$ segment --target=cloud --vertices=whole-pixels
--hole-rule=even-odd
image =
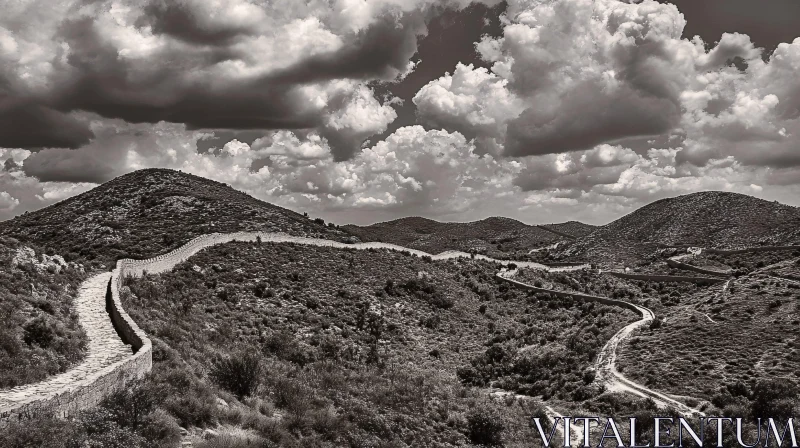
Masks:
[[[388,131],[396,117],[396,98],[375,94],[413,70],[412,56],[431,16],[443,7],[462,8],[469,1],[397,0],[340,0],[320,2],[225,0],[42,2],[30,0],[9,4],[0,20],[0,145],[18,149],[0,149],[0,191],[8,194],[0,218],[35,209],[122,174],[145,167],[174,168],[222,181],[272,203],[343,221],[373,222],[412,214],[462,220],[503,214],[536,223],[574,217],[599,224],[655,199],[705,189],[731,190],[796,203],[800,186],[800,80],[800,40],[779,46],[767,59],[746,34],[723,34],[716,45],[681,37],[686,21],[674,6],[650,0],[627,2],[612,0],[509,0],[501,37],[485,37],[474,45],[486,65],[459,64],[419,89],[413,99],[419,125]]]
[[[6,8],[0,20],[0,85],[3,96],[0,107],[0,146],[29,148],[50,147],[78,148],[94,138],[87,124],[77,118],[85,112],[133,123],[175,122],[191,129],[234,129],[238,130],[309,129],[324,133],[331,143],[337,160],[351,158],[369,136],[383,132],[396,115],[390,104],[377,101],[366,82],[391,81],[406,74],[419,37],[427,32],[426,21],[442,7],[464,8],[470,1],[396,0],[315,2],[227,0],[201,1],[128,0],[66,1],[54,6],[40,0],[24,0]],[[370,117],[367,127],[361,117]]]
[[[478,143],[484,151],[497,153],[498,141],[503,138],[506,123],[520,114],[524,108],[523,101],[507,89],[508,81],[485,69],[459,63],[452,75],[448,74],[425,85],[415,96],[413,100],[417,107],[417,113],[421,120],[430,125],[457,131],[470,138],[478,138]]]
[[[0,214],[4,214],[13,211],[19,204],[19,200],[11,196],[8,192],[0,191]]]

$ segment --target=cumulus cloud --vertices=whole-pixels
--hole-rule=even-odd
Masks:
[[[426,22],[440,7],[463,8],[470,1],[396,0],[315,2],[230,0],[129,1],[121,0],[46,2],[39,0],[24,0],[4,7],[0,30],[0,146],[29,148],[48,147],[78,148],[94,138],[88,123],[74,113],[82,111],[134,123],[172,122],[186,125],[189,129],[314,129],[327,135],[338,161],[352,157],[366,137],[383,132],[396,115],[390,104],[378,102],[365,82],[393,80],[406,74],[419,37],[427,33]]]
[[[548,221],[548,212],[600,223],[654,199],[706,189],[737,191],[782,200],[797,198],[800,181],[800,41],[782,44],[768,57],[744,34],[723,34],[715,45],[681,37],[687,21],[675,6],[653,0],[508,0],[502,35],[474,43],[485,65],[460,64],[420,88],[413,97],[419,125],[388,131],[397,117],[394,97],[375,94],[415,69],[412,57],[429,18],[441,8],[463,8],[469,0],[339,0],[324,2],[225,0],[45,2],[30,0],[10,3],[0,19],[0,145],[19,149],[0,149],[0,218],[33,209],[141,167],[169,167],[213,178],[280,205],[350,221],[372,221],[416,214],[470,220],[493,214],[514,216],[527,221]]]
[[[480,136],[500,139],[505,155],[516,156],[539,155],[584,150],[628,137],[663,134],[678,125],[681,117],[681,93],[691,82],[694,66],[693,56],[702,51],[697,44],[680,39],[685,22],[675,6],[649,0],[639,3],[624,3],[614,0],[564,0],[560,1],[509,2],[508,23],[501,38],[484,38],[476,47],[485,59],[492,63],[492,75],[469,67],[459,67],[454,75],[432,82],[420,91],[415,100],[422,116],[441,124],[462,123]],[[449,95],[431,93],[445,91],[452,97],[463,96],[461,84],[451,81],[457,76],[463,79],[482,78],[483,83],[492,86],[471,94],[479,98],[472,104],[481,105],[499,97],[501,105],[510,105],[481,128],[475,126],[470,104],[442,103],[438,100]]]
[[[419,117],[429,125],[455,130],[470,138],[477,138],[478,143],[482,145],[485,152],[491,151],[497,153],[505,131],[505,123],[518,116],[524,109],[524,102],[507,89],[508,81],[484,68],[476,68],[471,65],[458,64],[453,74],[448,74],[424,86],[413,98]]]

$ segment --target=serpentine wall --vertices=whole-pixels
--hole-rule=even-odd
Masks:
[[[642,314],[641,308],[628,302],[611,298],[575,292],[552,290],[538,287],[512,279],[509,275],[505,275],[497,274],[497,277],[503,281],[510,283],[521,289],[542,293],[547,293],[558,297],[562,297],[580,299],[589,302],[596,302],[608,305],[622,307],[630,310],[638,314]]]
[[[709,269],[705,269],[682,262],[676,259],[667,259],[667,265],[674,268],[683,270],[687,270],[696,272],[707,275],[716,276],[727,276],[730,274],[730,270],[726,271],[717,271]]]
[[[152,343],[123,308],[120,296],[123,279],[127,276],[139,277],[146,273],[159,273],[167,271],[206,247],[233,241],[254,241],[291,243],[347,249],[390,249],[438,260],[460,258],[473,258],[496,262],[505,265],[512,263],[517,266],[555,271],[565,271],[583,268],[589,265],[556,267],[550,268],[539,263],[503,261],[456,251],[449,251],[434,255],[396,245],[375,242],[348,244],[329,240],[297,237],[279,233],[255,232],[203,235],[168,253],[145,260],[122,259],[118,261],[113,272],[97,274],[83,283],[75,306],[89,339],[86,360],[72,369],[38,383],[0,391],[0,429],[12,421],[48,414],[64,417],[96,405],[106,397],[142,377],[152,369]],[[604,297],[539,288],[499,275],[501,279],[524,289],[623,307],[642,314],[643,319],[625,328],[629,333],[633,327],[654,319],[651,311],[627,302]],[[639,280],[666,281],[686,281],[700,283],[718,283],[726,280],[719,278],[617,273],[607,272],[618,277]],[[706,249],[710,253],[723,254],[800,249],[800,246],[765,246],[755,248],[728,250]],[[609,364],[613,367],[613,356]]]
[[[82,284],[76,306],[81,324],[88,336],[87,355],[83,362],[68,371],[35,384],[27,385],[0,392],[0,429],[11,422],[46,415],[65,417],[73,415],[84,409],[97,405],[106,397],[122,389],[127,384],[138,379],[152,369],[151,342],[124,310],[119,299],[119,289],[124,263],[119,263],[113,273],[103,273],[93,276]]]
[[[278,233],[256,232],[240,232],[227,234],[209,234],[198,237],[168,253],[144,260],[120,259],[113,271],[95,275],[83,283],[76,304],[80,322],[86,331],[89,340],[86,358],[82,363],[66,372],[37,383],[7,390],[0,391],[0,429],[13,421],[26,419],[42,415],[71,416],[84,409],[97,405],[107,396],[122,389],[128,384],[141,378],[152,369],[152,343],[123,308],[120,295],[123,279],[127,276],[139,277],[146,273],[161,273],[171,270],[174,266],[207,247],[233,241],[290,243],[346,249],[390,249],[438,260],[461,258],[475,258],[506,264],[513,263],[521,267],[549,269],[539,263],[506,261],[455,251],[450,251],[435,255],[391,244],[374,242],[350,244],[329,240],[299,237]],[[575,267],[564,267],[550,270],[571,270]]]
[[[726,279],[718,277],[714,278],[706,277],[678,276],[670,275],[644,274],[636,274],[606,271],[606,274],[625,279],[650,281],[661,282],[687,282],[699,284],[714,284],[726,281]]]
[[[743,253],[754,252],[786,251],[793,250],[800,250],[800,245],[792,245],[790,246],[763,246],[747,248],[737,249],[703,249],[707,252],[712,254],[727,255],[739,254]]]

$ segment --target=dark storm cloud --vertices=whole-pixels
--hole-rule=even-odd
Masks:
[[[398,73],[405,71],[409,60],[417,50],[417,36],[425,32],[425,21],[422,12],[413,12],[398,20],[392,17],[386,16],[358,36],[340,50],[333,53],[310,57],[290,68],[270,77],[270,82],[277,83],[303,84],[341,78],[356,79],[379,79],[390,80],[395,78]]]
[[[88,124],[69,115],[42,105],[36,104],[29,100],[4,97],[0,94],[0,147],[23,148],[60,147],[76,148],[88,143],[93,136]]]
[[[25,160],[23,167],[25,174],[38,178],[42,182],[54,181],[59,182],[84,182],[101,183],[109,180],[117,175],[114,168],[98,160],[83,152],[59,148],[44,150],[33,154]]]
[[[77,111],[92,112],[106,118],[121,119],[133,123],[155,123],[161,121],[184,124],[190,129],[211,129],[226,130],[317,129],[328,137],[337,160],[349,159],[373,131],[359,132],[335,126],[326,128],[326,119],[355,97],[351,87],[327,94],[324,107],[316,105],[299,89],[308,85],[343,79],[359,81],[392,80],[407,69],[408,62],[417,50],[417,38],[426,33],[426,23],[435,12],[433,8],[402,13],[386,12],[358,33],[342,36],[344,43],[339,50],[323,54],[312,54],[283,69],[267,71],[263,75],[226,77],[225,71],[217,69],[219,62],[253,61],[250,49],[234,44],[242,37],[253,35],[255,31],[234,21],[226,21],[212,26],[183,2],[173,3],[155,1],[148,4],[137,23],[138,27],[150,26],[155,33],[171,37],[147,59],[122,57],[117,39],[101,27],[96,18],[84,16],[64,19],[55,38],[69,46],[66,58],[53,60],[56,69],[46,91],[37,93],[35,102],[21,110],[0,109],[0,114],[17,116],[11,127],[8,120],[0,125],[0,146],[31,148],[47,146],[77,147],[92,139],[91,131],[68,114]]]
[[[145,13],[136,24],[140,26],[151,25],[153,33],[169,35],[190,44],[207,45],[226,45],[232,43],[238,36],[256,34],[251,26],[243,24],[228,24],[224,26],[204,26],[200,22],[196,12],[192,9],[191,4],[181,1],[174,1],[156,0],[145,6]]]
[[[98,32],[96,23],[88,18],[63,23],[62,37],[73,49],[68,58],[68,78],[62,80],[62,86],[52,102],[63,111],[81,110],[94,112],[107,118],[120,118],[134,123],[166,121],[184,123],[190,128],[217,128],[248,129],[303,128],[316,126],[320,119],[315,114],[301,111],[295,103],[296,99],[287,80],[278,84],[268,77],[257,78],[248,82],[228,83],[218,86],[186,81],[182,67],[172,64],[167,60],[154,60],[149,73],[143,74],[138,71],[132,76],[136,67],[118,57],[118,51]],[[208,66],[216,62],[214,54],[201,50],[197,54],[188,56],[192,65]]]
[[[681,113],[680,106],[674,99],[655,96],[629,87],[624,87],[614,95],[606,95],[599,84],[587,82],[567,93],[555,115],[541,112],[531,107],[509,123],[506,144],[506,155],[517,156],[550,154],[588,149],[600,144],[637,136],[657,135],[667,132],[679,123]]]
[[[508,8],[504,0],[493,7],[482,4],[473,4],[461,10],[448,10],[433,18],[428,24],[428,33],[419,41],[418,50],[414,58],[418,63],[414,71],[401,81],[396,83],[379,85],[376,90],[380,92],[384,91],[403,100],[403,104],[396,107],[398,117],[383,134],[375,139],[384,139],[398,128],[418,123],[415,106],[412,99],[421,88],[430,82],[441,77],[443,73],[453,71],[458,63],[488,68],[492,65],[481,59],[475,49],[475,44],[483,36],[500,37],[504,31],[500,18],[501,13]]]

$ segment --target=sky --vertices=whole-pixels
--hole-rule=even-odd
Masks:
[[[680,0],[668,1],[574,0],[0,0],[0,221],[41,208],[90,189],[117,176],[147,167],[171,168],[218,180],[266,201],[333,222],[367,224],[411,215],[458,222],[503,215],[533,224],[577,220],[602,225],[657,199],[706,190],[725,190],[800,206],[800,19],[798,0]]]

